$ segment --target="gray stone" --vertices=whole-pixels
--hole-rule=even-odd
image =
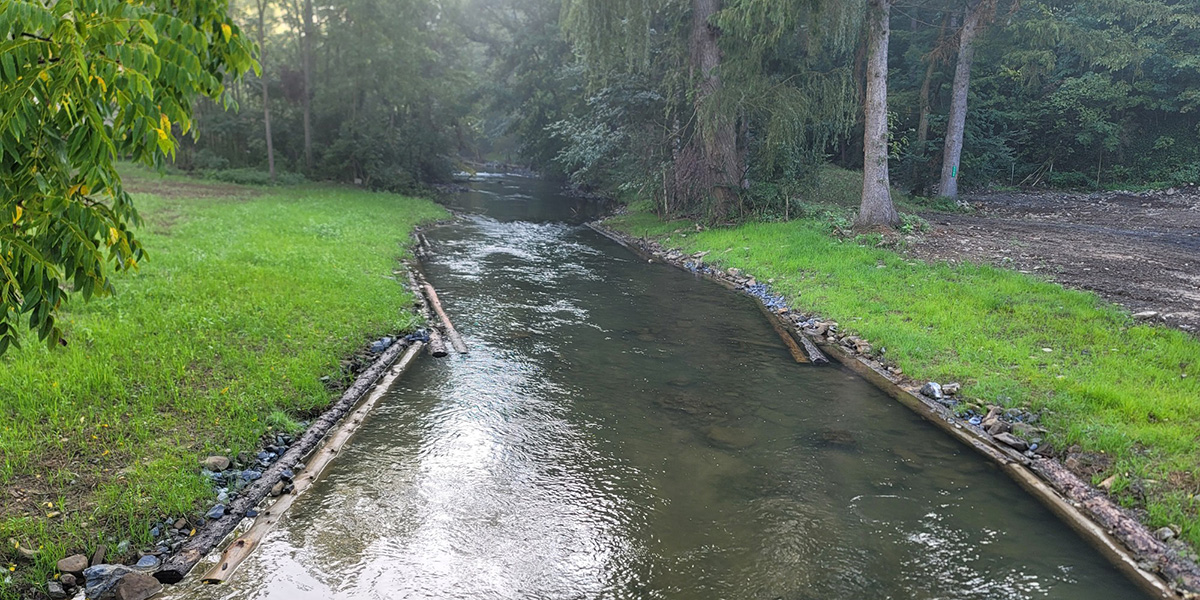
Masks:
[[[85,578],[85,595],[90,600],[105,600],[113,597],[117,584],[122,577],[134,572],[129,568],[123,565],[101,564],[92,566],[85,570],[83,574]]]
[[[1159,313],[1156,311],[1143,311],[1133,314],[1132,317],[1136,320],[1148,320],[1157,317]]]
[[[221,504],[217,504],[208,511],[205,516],[210,520],[214,520],[219,519],[224,516],[225,512],[225,506]]]
[[[66,591],[61,583],[57,581],[47,581],[46,590],[48,597],[52,600],[63,600],[69,597],[69,595]]]
[[[116,550],[117,556],[122,556],[126,554],[129,550],[129,546],[130,544],[128,540],[123,540],[118,543]]]
[[[1168,541],[1175,537],[1176,533],[1172,528],[1168,527],[1163,527],[1155,530],[1154,534],[1156,538],[1164,542]]]
[[[107,546],[103,544],[98,545],[91,558],[90,563],[93,566],[103,564],[107,553]]]
[[[133,572],[122,577],[116,587],[115,594],[115,600],[146,600],[162,591],[163,585],[153,577],[149,575]]]
[[[147,554],[141,557],[134,567],[144,571],[152,571],[158,568],[161,563],[161,561],[155,556]]]
[[[929,381],[920,390],[921,394],[939,401],[944,397],[942,387],[937,382]]]
[[[996,440],[1018,451],[1024,452],[1028,448],[1028,444],[1023,440],[1014,436],[1010,433],[1001,433],[994,436]]]
[[[71,574],[63,574],[59,579],[63,587],[69,590],[77,585],[77,580],[75,575]]]
[[[208,457],[201,463],[203,467],[215,472],[220,472],[229,468],[230,464],[229,458],[223,456],[215,455]]]
[[[57,562],[56,567],[59,572],[65,573],[69,573],[77,575],[81,574],[88,568],[89,564],[88,558],[82,554],[76,554],[62,559]]]
[[[279,481],[274,485],[270,491],[270,496],[275,497],[281,495],[285,486],[285,482]]]
[[[1012,431],[1009,423],[1003,420],[996,418],[991,418],[993,419],[983,421],[982,426],[988,433],[994,436]]]
[[[957,395],[961,388],[961,384],[956,382],[954,383],[949,383],[941,387],[944,394],[951,395]]]

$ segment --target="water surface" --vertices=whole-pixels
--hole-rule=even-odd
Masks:
[[[393,388],[336,463],[227,585],[189,590],[187,597],[297,600],[337,598],[560,599],[1124,599],[1145,597],[1078,537],[991,465],[843,368],[796,365],[751,300],[664,265],[648,264],[588,229],[556,221],[576,221],[585,214],[540,184],[508,177],[479,184],[479,192],[459,197],[460,207],[474,214],[426,234],[438,251],[425,267],[472,353],[443,359],[424,357]]]

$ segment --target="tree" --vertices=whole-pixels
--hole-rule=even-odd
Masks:
[[[959,33],[959,48],[954,77],[949,117],[944,145],[943,162],[938,195],[950,198],[958,198],[958,179],[965,127],[970,81],[970,74],[975,52],[974,41],[986,21],[994,15],[997,5],[996,0],[975,0],[967,7],[963,25]]]
[[[881,226],[892,227],[899,225],[900,220],[891,198],[888,164],[888,112],[887,95],[889,23],[892,0],[869,0],[867,17],[868,29],[867,81],[864,104],[865,108],[863,183],[861,206],[853,226],[858,229],[868,229]]]
[[[265,68],[267,63],[267,46],[265,42],[265,17],[269,4],[269,0],[256,0],[257,12],[257,28],[258,44],[260,49],[259,60],[261,64],[259,82],[261,87],[267,160],[269,176],[273,182],[276,178],[274,145],[271,127],[271,118],[269,86],[266,76]]]
[[[28,317],[28,326],[51,345],[62,340],[56,321],[57,312],[73,291],[86,299],[114,291],[108,272],[132,269],[146,254],[131,229],[139,217],[114,165],[118,156],[160,167],[175,149],[176,133],[190,131],[193,101],[198,97],[222,98],[224,74],[239,76],[255,65],[248,45],[229,16],[227,0],[197,0],[181,4],[164,0],[141,2],[129,0],[0,0],[0,220],[6,225],[0,229],[0,354],[18,341],[18,319]]]

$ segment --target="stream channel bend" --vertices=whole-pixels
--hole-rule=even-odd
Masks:
[[[1100,556],[1000,471],[858,377],[838,367],[797,366],[752,300],[665,265],[648,263],[575,222],[581,207],[536,180],[487,177],[455,202],[473,215],[426,233],[437,251],[424,267],[472,352],[439,360],[424,356],[399,380],[328,472],[225,585],[175,588],[179,598],[303,600],[350,599],[855,599],[1132,599],[1145,597]]]

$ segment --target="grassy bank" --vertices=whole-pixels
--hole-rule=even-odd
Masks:
[[[341,376],[340,359],[356,352],[375,336],[414,327],[410,296],[392,276],[414,224],[446,215],[428,200],[320,186],[253,188],[133,174],[129,183],[146,224],[140,230],[151,257],[136,273],[117,278],[118,295],[86,303],[75,299],[62,316],[68,347],[48,350],[34,338],[0,359],[0,529],[6,577],[0,574],[0,597],[12,597],[21,582],[44,582],[60,557],[129,539],[133,551],[150,543],[147,523],[152,519],[192,514],[211,503],[212,491],[200,479],[195,465],[206,454],[255,450],[264,431],[295,427],[295,421],[327,405],[334,396],[320,378]],[[22,556],[13,544],[38,551],[35,559]]]
[[[1026,407],[1040,413],[1051,444],[1061,452],[1077,445],[1081,471],[1098,483],[1114,475],[1112,491],[1125,505],[1144,509],[1151,526],[1175,525],[1195,548],[1200,541],[1200,340],[1169,328],[1135,325],[1127,313],[1087,292],[1074,291],[1021,273],[986,266],[927,264],[889,250],[830,235],[830,215],[814,209],[814,218],[789,222],[753,223],[698,232],[692,222],[663,222],[650,213],[634,211],[609,221],[609,225],[633,235],[650,238],[687,252],[708,251],[705,262],[725,268],[736,267],[772,285],[795,309],[814,312],[865,338],[908,375],[919,380],[961,381],[965,396],[1009,407]]]

